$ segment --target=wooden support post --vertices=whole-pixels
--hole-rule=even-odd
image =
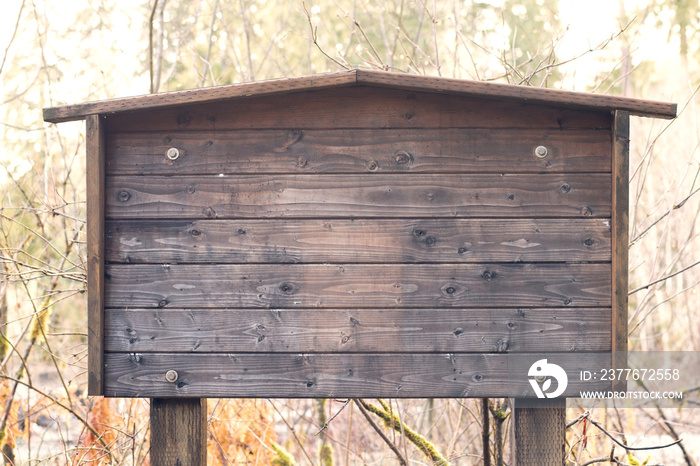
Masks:
[[[612,180],[613,184],[612,199],[613,210],[612,215],[612,333],[613,369],[627,369],[628,331],[628,265],[629,231],[629,140],[630,121],[629,112],[623,111],[615,111],[613,122]],[[613,391],[626,391],[627,385],[625,380],[613,381]]]
[[[512,447],[512,457],[511,464],[518,466],[560,466],[564,465],[566,418],[566,399],[551,399],[533,400],[515,399],[513,412]]]
[[[103,380],[104,364],[103,360],[104,346],[104,242],[105,171],[106,131],[104,118],[96,114],[86,116],[86,181],[87,203],[87,238],[88,340],[88,394],[94,396],[103,395]]]
[[[151,442],[150,457],[152,466],[206,466],[207,422],[207,410],[206,399],[170,399],[156,398],[151,400],[150,414],[151,422]]]

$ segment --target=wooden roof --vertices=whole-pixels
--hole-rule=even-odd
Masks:
[[[614,96],[475,81],[356,69],[324,74],[221,86],[105,100],[46,108],[43,112],[44,121],[55,123],[84,119],[89,114],[106,114],[211,102],[254,96],[339,87],[369,86],[474,96],[595,110],[620,110],[629,111],[631,115],[671,119],[676,116],[677,105],[673,103],[645,100]]]

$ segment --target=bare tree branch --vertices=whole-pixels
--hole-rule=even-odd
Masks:
[[[25,3],[26,0],[23,0],[19,10],[13,31],[7,46],[5,49],[2,60],[0,63],[0,73],[1,75],[10,49],[15,39],[17,31],[19,27]]]

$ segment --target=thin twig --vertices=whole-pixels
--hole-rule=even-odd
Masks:
[[[681,450],[687,465],[688,466],[696,466],[695,462],[690,456],[681,442],[680,444],[680,437],[676,431],[663,412],[658,403],[658,400],[655,400],[654,403],[657,410],[662,421],[662,424],[672,437],[673,438],[679,441],[678,445]]]
[[[351,399],[347,399],[344,403],[342,407],[332,416],[327,420],[321,428],[315,435],[317,436],[320,434],[327,428],[331,421],[332,421],[344,410],[346,406],[350,403]]]
[[[21,380],[6,375],[0,374],[0,378],[5,379],[24,386],[51,401],[71,414],[79,420],[102,444],[107,454],[112,462],[114,461],[110,448],[101,437],[101,434],[94,429],[85,418],[84,418],[73,409],[63,404],[55,398],[32,385],[29,384]]]
[[[674,277],[700,264],[700,260],[678,271],[658,279],[651,282],[646,285],[639,287],[629,292],[628,295],[631,295],[648,288],[659,283]]]
[[[150,93],[154,93],[154,77],[153,54],[153,23],[157,7],[159,0],[154,0],[150,15],[149,24],[149,52],[148,57],[149,63]]]
[[[639,240],[645,236],[651,229],[667,216],[675,210],[682,208],[689,199],[694,195],[699,192],[700,192],[700,188],[699,188],[692,192],[685,198],[680,202],[672,206],[672,208],[667,211],[635,237],[629,244],[631,246],[635,244]],[[699,171],[700,174],[700,168]]]
[[[210,62],[211,50],[213,42],[214,27],[216,22],[216,15],[218,8],[219,4],[219,0],[216,0],[213,7],[210,23],[207,48],[206,57],[203,61],[205,64],[205,69],[201,74],[200,88],[204,86],[206,80],[207,70],[211,72],[212,66],[211,68]],[[212,85],[215,85],[215,83],[212,75]]]
[[[23,0],[19,10],[12,35],[6,48],[4,52],[3,58],[0,64],[0,75],[3,69],[10,49],[13,43],[17,33],[25,4],[25,0]]]
[[[590,422],[604,433],[609,437],[617,444],[623,448],[627,450],[637,451],[652,450],[667,448],[682,442],[682,439],[679,439],[669,444],[655,446],[645,447],[631,447],[624,444],[618,440],[611,434],[606,430],[599,424],[589,417],[588,416],[588,421]]]
[[[311,15],[307,8],[305,3],[302,1],[302,7],[308,22],[311,35],[311,41],[324,56],[333,62],[340,67],[344,69],[349,69],[349,67],[335,59],[325,52],[318,42],[317,29],[313,24],[311,19]]]
[[[398,460],[401,465],[406,466],[407,462],[395,444],[382,432],[380,428],[373,420],[370,416],[366,409],[363,405],[364,404],[363,400],[359,399],[353,399],[354,403],[355,403],[362,414],[371,426],[394,453],[397,457]]]
[[[276,412],[277,412],[284,423],[291,432],[293,437],[311,465],[315,466],[315,464],[306,450],[298,437],[294,428],[290,425],[271,399],[266,399],[271,405]]]

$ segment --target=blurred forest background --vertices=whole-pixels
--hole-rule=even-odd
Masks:
[[[0,250],[0,443],[5,464],[148,464],[148,400],[86,398],[85,193],[84,124],[49,125],[42,121],[42,107],[131,95],[303,75],[357,67],[617,95],[678,102],[680,116],[674,121],[632,118],[631,161],[629,349],[689,351],[700,350],[700,156],[699,152],[700,6],[697,0],[305,0],[81,0],[3,0],[0,22]],[[482,442],[482,400],[373,400],[345,405],[342,400],[209,400],[209,464],[445,464],[484,464]],[[700,412],[690,407],[618,409],[587,405],[590,417],[627,445],[658,445],[684,437],[682,444],[663,449],[627,452],[580,418],[584,410],[569,408],[569,464],[644,464],[697,465],[700,454]],[[507,444],[510,408],[504,400],[490,400],[489,464],[503,464],[499,454]]]

